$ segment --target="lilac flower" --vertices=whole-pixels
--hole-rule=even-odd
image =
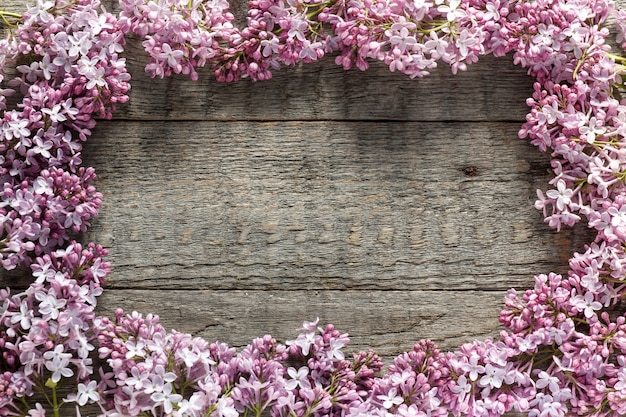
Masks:
[[[42,405],[40,403],[36,403],[35,405],[35,409],[28,410],[28,416],[31,417],[44,417],[46,416],[46,412]]]
[[[556,201],[555,203],[558,210],[564,211],[565,207],[571,204],[574,193],[571,189],[567,188],[566,182],[560,179],[557,182],[557,190],[550,190],[546,192],[547,197],[552,199]]]
[[[46,360],[45,365],[48,370],[52,372],[51,380],[56,383],[60,381],[61,377],[69,377],[74,375],[73,371],[69,367],[70,361],[72,358],[72,354],[64,352],[64,348],[63,345],[57,345],[53,351],[45,352],[43,356]]]
[[[587,143],[593,144],[595,141],[597,136],[602,135],[606,132],[606,128],[603,126],[602,122],[598,120],[595,116],[593,116],[587,120],[581,120],[579,127],[579,133],[586,138]]]
[[[479,385],[489,388],[500,388],[504,380],[505,374],[503,369],[496,367],[492,366],[492,364],[487,364],[485,367],[485,375],[478,381]]]
[[[311,346],[315,343],[315,332],[306,332],[308,333],[303,333],[298,336],[298,338],[293,341],[286,343],[300,347],[303,355],[305,356],[309,355],[310,350]]]
[[[143,391],[149,381],[149,374],[148,370],[141,370],[135,366],[130,370],[131,376],[126,378],[124,382],[127,385],[138,391]]]
[[[460,0],[450,0],[448,4],[445,3],[437,8],[438,12],[446,15],[446,19],[450,22],[456,21],[465,16],[465,12],[458,7],[462,4]]]
[[[327,354],[329,359],[334,360],[344,360],[344,355],[341,349],[346,345],[346,339],[331,339],[329,343],[330,343],[330,347]]]
[[[18,118],[16,117],[12,119],[10,115],[5,115],[7,120],[3,123],[1,130],[4,134],[5,139],[10,140],[14,138],[22,138],[29,137],[31,132],[28,128],[30,122],[26,119]]]
[[[311,387],[310,383],[308,380],[308,375],[309,371],[307,367],[301,367],[297,370],[292,367],[287,368],[287,373],[292,379],[285,384],[285,388],[290,391],[295,389],[298,387],[306,389],[310,389]]]
[[[393,35],[389,38],[390,43],[396,47],[402,52],[409,50],[410,52],[414,48],[417,43],[415,37],[409,34],[409,30],[405,27],[402,27],[399,32]]]
[[[39,302],[39,310],[44,316],[53,319],[57,319],[60,313],[60,309],[66,305],[67,300],[63,298],[57,298],[57,294],[53,288],[48,291],[39,291],[35,292],[35,297]],[[62,347],[60,344],[57,348]]]
[[[459,403],[464,403],[466,397],[472,390],[472,385],[467,380],[466,375],[460,375],[456,383],[450,390],[457,395]]]
[[[595,300],[594,294],[590,292],[587,292],[583,295],[575,295],[571,300],[572,305],[579,311],[583,311],[586,318],[590,318],[596,314],[595,311],[602,309],[602,304]]]
[[[472,354],[469,359],[468,363],[462,363],[460,367],[464,372],[469,373],[470,381],[477,381],[479,374],[485,373],[485,367],[479,364],[480,357],[476,354]]]
[[[559,392],[561,388],[559,379],[556,377],[551,375],[544,371],[540,371],[538,375],[539,378],[536,382],[536,387],[540,389],[544,389],[544,388],[548,387],[551,393],[555,394]]]
[[[397,395],[397,392],[396,388],[391,388],[388,393],[389,394],[383,395],[378,395],[377,398],[381,402],[383,407],[388,410],[403,403],[404,400],[401,396]]]
[[[182,395],[171,392],[173,389],[171,383],[168,383],[163,386],[161,391],[152,393],[150,399],[155,402],[157,406],[162,406],[166,414],[171,414],[173,410],[175,405],[177,406],[182,399]]]
[[[238,417],[239,414],[233,405],[232,400],[226,397],[221,397],[217,404],[216,412],[219,417]]]
[[[15,324],[19,322],[20,326],[23,330],[29,330],[31,326],[31,321],[34,317],[34,314],[31,308],[25,303],[20,303],[20,309],[19,313],[15,313],[11,318],[11,324]]]
[[[70,394],[66,400],[66,401],[71,402],[75,401],[78,405],[83,406],[90,402],[96,402],[100,400],[100,395],[97,389],[97,381],[91,381],[86,385],[79,382],[77,389],[78,390],[76,394]]]
[[[533,408],[528,412],[529,417],[561,417],[565,415],[565,410],[562,404],[554,400],[552,396],[546,395],[538,394],[535,400],[533,400],[530,404]]]
[[[182,66],[178,63],[184,56],[183,51],[179,50],[173,50],[169,44],[166,43],[162,45],[162,52],[156,56],[158,57],[156,58],[167,61],[167,63],[174,71],[174,72],[178,73],[182,70]]]

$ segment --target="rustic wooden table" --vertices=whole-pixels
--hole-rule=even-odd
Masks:
[[[132,99],[109,121],[100,121],[84,151],[86,164],[97,168],[97,187],[105,196],[102,212],[85,238],[109,247],[112,270],[107,288],[100,300],[99,313],[111,315],[116,308],[159,314],[165,326],[239,347],[268,332],[282,341],[294,337],[301,322],[319,317],[322,323],[333,323],[352,336],[352,350],[373,348],[388,359],[412,347],[419,338],[430,338],[447,350],[476,338],[495,337],[500,330],[498,315],[506,289],[531,287],[534,275],[552,271],[566,273],[568,257],[592,237],[584,226],[556,233],[543,224],[541,214],[533,208],[536,188],[547,189],[549,159],[516,136],[527,110],[525,99],[531,94],[532,80],[508,58],[486,58],[455,77],[444,67],[427,78],[412,80],[376,64],[366,72],[341,70],[329,57],[318,63],[280,70],[271,81],[217,84],[206,70],[198,83],[182,77],[152,80],[142,70],[147,61],[138,41],[130,41],[126,53],[133,79]],[[21,11],[23,0],[2,0],[4,10]],[[0,280],[2,286],[27,282],[5,274]]]

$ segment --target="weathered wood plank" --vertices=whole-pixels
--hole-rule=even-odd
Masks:
[[[219,340],[236,347],[244,346],[251,341],[251,337],[271,334],[280,341],[294,339],[304,320],[320,319],[320,324],[333,323],[337,329],[349,333],[351,342],[348,352],[372,348],[388,360],[400,353],[411,349],[414,343],[421,338],[431,338],[444,349],[451,349],[476,338],[495,337],[499,332],[498,316],[502,299],[500,294],[476,291],[273,291],[220,291],[198,290],[189,291],[171,290],[166,292],[135,290],[107,290],[100,299],[99,312],[113,316],[116,307],[160,315],[163,326],[191,333],[211,341]]]
[[[187,78],[178,76],[165,79],[152,79],[141,70],[147,62],[136,41],[128,44],[129,69],[133,77],[133,87],[130,103],[117,114],[116,119],[149,120],[394,120],[419,121],[500,121],[523,120],[526,113],[525,100],[532,92],[532,80],[525,75],[524,70],[512,65],[510,57],[498,59],[487,57],[472,66],[472,71],[454,76],[447,67],[438,68],[433,75],[422,79],[412,80],[401,74],[393,74],[383,65],[375,62],[367,72],[357,70],[345,71],[334,63],[332,57],[327,57],[320,62],[292,68],[285,68],[275,74],[273,79],[257,83],[244,80],[234,84],[220,84],[206,71],[201,72],[201,80],[192,84]]]
[[[535,273],[566,270],[566,259],[590,237],[584,229],[556,234],[543,225],[540,214],[532,207],[536,187],[546,187],[547,158],[516,137],[517,123],[346,123],[312,122],[263,123],[236,122],[228,123],[116,122],[102,123],[85,151],[87,164],[95,166],[99,173],[98,188],[106,195],[104,206],[87,237],[111,248],[111,288],[262,289],[482,289],[503,291],[512,286],[527,286]]]

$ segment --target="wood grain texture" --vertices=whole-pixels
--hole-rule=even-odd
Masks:
[[[495,337],[500,329],[496,317],[508,287],[528,288],[535,273],[566,272],[568,258],[592,238],[583,226],[557,234],[546,227],[533,206],[536,188],[546,188],[548,159],[517,138],[517,131],[523,122],[532,81],[507,58],[487,57],[455,77],[444,67],[425,79],[411,80],[375,64],[366,72],[344,72],[328,57],[318,63],[282,70],[270,81],[218,85],[206,71],[195,84],[182,77],[153,81],[141,71],[147,62],[138,40],[130,39],[126,55],[133,78],[131,101],[120,109],[113,122],[100,122],[85,150],[85,163],[97,167],[97,186],[105,196],[101,214],[85,237],[109,247],[113,270],[108,288],[101,298],[99,312],[110,315],[117,307],[160,314],[166,326],[240,346],[268,332],[283,340],[293,337],[301,322],[318,317],[353,335],[353,349],[374,348],[389,359],[421,338],[431,338],[447,349],[476,338]],[[23,11],[23,0],[1,0],[3,10]],[[0,279],[2,286],[28,282],[5,274]],[[242,17],[243,1],[234,7]]]
[[[525,100],[532,92],[532,83],[523,70],[512,65],[510,57],[499,59],[486,57],[473,66],[473,71],[453,76],[447,67],[437,68],[432,76],[413,81],[403,74],[393,74],[381,63],[374,62],[368,71],[351,70],[346,72],[336,65],[330,56],[316,63],[280,70],[270,81],[256,82],[245,80],[232,84],[217,84],[208,70],[202,71],[199,83],[190,83],[186,77],[178,76],[165,79],[152,79],[142,72],[147,60],[135,41],[129,45],[129,68],[134,78],[130,104],[115,117],[134,120],[323,120],[466,121],[503,121],[522,120],[526,112]]]
[[[410,349],[417,340],[430,337],[443,348],[451,349],[466,341],[487,336],[494,337],[498,334],[497,316],[499,312],[500,294],[481,291],[449,291],[433,296],[433,291],[264,291],[262,303],[256,291],[168,290],[165,298],[158,291],[128,290],[124,291],[106,291],[101,298],[101,313],[112,315],[116,307],[149,311],[160,315],[165,326],[192,333],[208,340],[221,340],[237,347],[245,346],[251,339],[251,335],[271,334],[280,341],[295,339],[304,317],[312,320],[319,316],[321,323],[334,323],[338,329],[348,332],[351,340],[350,351],[372,348],[388,359]],[[465,325],[469,319],[476,324],[471,326]]]
[[[85,151],[87,163],[99,171],[98,187],[108,198],[88,237],[110,248],[114,271],[110,288],[191,288],[268,290],[273,289],[361,289],[365,290],[436,289],[478,289],[503,291],[512,286],[528,286],[534,273],[563,270],[571,250],[582,248],[581,238],[570,231],[559,234],[547,230],[533,206],[536,186],[546,181],[547,159],[516,137],[517,124],[487,123],[291,122],[254,123],[248,122],[163,122],[145,123],[121,122],[103,123],[95,136],[107,139],[92,141]]]

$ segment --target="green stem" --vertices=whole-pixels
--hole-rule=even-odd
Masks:
[[[573,72],[572,78],[575,80],[577,77],[578,72],[580,69],[586,58],[586,54],[584,54],[578,61],[576,66]]]
[[[432,22],[425,22],[428,24],[436,24],[436,26],[429,28],[420,28],[418,27],[417,31],[423,34],[429,34],[432,32],[436,32],[446,27],[446,26],[450,26],[450,22],[446,21],[441,23],[434,21],[430,21]]]
[[[617,55],[609,53],[606,53],[606,56],[612,59],[616,62],[626,63],[626,57],[624,57]]]
[[[43,386],[39,385],[41,391],[46,399],[46,400],[51,407],[53,411],[55,417],[60,417],[59,411],[60,407],[57,396],[57,391],[56,389],[58,384],[49,377]],[[46,393],[46,388],[49,388],[52,392],[52,399],[50,399]]]
[[[21,19],[23,16],[20,14],[9,12],[4,11],[0,8],[0,17],[5,24],[9,27],[17,27],[16,23],[13,23],[8,20],[8,18]]]
[[[0,14],[1,16],[17,18],[18,19],[22,18],[23,16],[20,14],[9,12],[7,12],[0,10]]]
[[[608,283],[621,284],[626,284],[626,281],[617,279],[613,279],[605,276],[601,276],[601,280]],[[616,177],[623,182],[626,181],[626,172],[624,172],[620,177]]]
[[[337,2],[337,0],[329,0],[329,1],[322,3],[309,6],[306,6],[307,10],[306,17],[310,20],[312,20],[318,16],[321,12],[327,8],[332,8]]]
[[[53,388],[52,389],[53,403],[53,407],[54,417],[60,417],[59,411],[60,407],[58,403],[57,396],[56,386]]]
[[[22,404],[24,408],[24,410],[30,410],[31,408],[31,407],[26,400],[26,398],[24,397],[19,397]]]

